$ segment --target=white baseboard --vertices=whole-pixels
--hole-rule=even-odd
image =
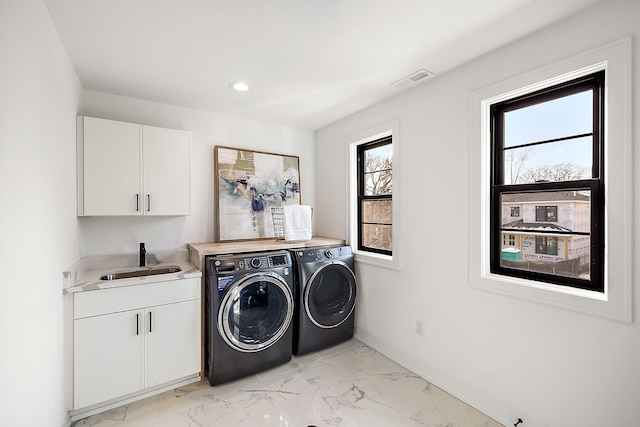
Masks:
[[[356,331],[354,337],[375,350],[434,385],[490,417],[499,423],[509,427],[513,425],[518,417],[526,419],[528,427],[548,427],[547,425],[522,412],[503,401],[489,394],[460,379],[454,375],[417,358],[413,355],[405,352],[384,340],[361,331]]]

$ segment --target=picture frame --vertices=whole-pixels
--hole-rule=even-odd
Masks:
[[[275,237],[271,208],[301,204],[299,156],[295,156],[224,146],[214,146],[216,219],[216,242],[271,239]]]

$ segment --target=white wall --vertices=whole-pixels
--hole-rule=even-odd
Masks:
[[[65,424],[63,361],[63,312],[62,271],[79,257],[79,236],[74,204],[75,196],[75,118],[81,91],[80,84],[42,1],[2,0],[0,5],[0,311],[0,426],[56,426]]]
[[[318,131],[316,141],[317,198],[317,232],[346,238],[347,137],[397,117],[400,121],[401,188],[396,188],[395,195],[401,198],[401,236],[393,236],[401,244],[401,269],[397,271],[361,264],[357,268],[360,287],[356,337],[507,425],[513,425],[515,416],[522,416],[525,426],[582,427],[637,425],[640,414],[637,401],[640,394],[640,328],[637,323],[624,323],[471,288],[468,277],[468,214],[476,208],[469,206],[468,144],[470,132],[469,101],[472,92],[633,34],[636,42],[640,32],[640,1],[608,1],[440,76],[436,75],[416,88]],[[640,48],[634,43],[634,105],[640,105]],[[416,334],[416,320],[424,321],[426,336],[423,340]],[[640,197],[633,201],[635,225],[640,218]],[[628,238],[640,242],[639,230],[628,230]],[[633,164],[640,164],[640,151],[635,149]],[[640,176],[636,173],[634,195],[638,195]],[[634,307],[638,307],[640,293],[635,286]],[[636,251],[633,264],[640,265],[640,258]],[[636,108],[633,123],[639,122]]]
[[[62,272],[82,256],[91,255],[136,252],[138,241],[145,241],[150,252],[172,250],[191,242],[212,241],[214,237],[213,146],[224,145],[300,156],[302,198],[304,203],[313,204],[315,199],[313,181],[315,173],[313,157],[314,134],[310,131],[235,119],[230,117],[83,90],[42,1],[2,0],[0,6],[0,196],[2,206],[0,213],[0,365],[0,426],[60,426],[69,424],[65,395],[69,386],[69,366],[66,362],[69,340],[65,333],[64,301],[62,290]],[[76,211],[75,117],[80,114],[192,131],[192,215],[184,217],[150,218],[77,218]]]
[[[0,272],[0,379],[0,425],[52,426],[65,424],[62,271],[82,255],[135,252],[137,241],[146,241],[150,251],[171,249],[189,242],[214,239],[213,145],[227,145],[300,156],[303,202],[314,205],[316,234],[346,238],[346,137],[399,116],[401,122],[402,187],[395,192],[402,198],[402,271],[359,265],[360,295],[356,336],[507,424],[512,410],[552,427],[637,425],[640,369],[640,329],[637,323],[621,323],[472,289],[467,284],[468,145],[469,92],[633,33],[639,36],[640,6],[637,1],[607,1],[597,7],[432,80],[406,93],[319,131],[315,151],[312,132],[235,119],[224,116],[82,90],[42,1],[4,0],[0,2]],[[192,216],[173,218],[77,218],[75,214],[75,117],[76,113],[193,131]],[[639,47],[634,47],[634,105],[640,105]],[[459,207],[445,215],[436,207],[443,199]],[[426,339],[414,333],[416,318],[425,321]],[[634,200],[634,224],[639,219],[640,197]],[[628,230],[634,241],[640,241],[640,231]],[[640,151],[634,151],[634,164],[640,164]],[[640,300],[640,292],[635,287],[635,308]],[[635,174],[635,189],[640,188],[640,175]]]
[[[172,250],[190,243],[215,241],[214,146],[229,146],[283,154],[299,156],[300,162],[302,203],[313,205],[315,198],[313,182],[315,173],[313,157],[314,151],[314,135],[311,131],[247,120],[238,119],[228,116],[85,90],[83,94],[80,114],[96,117],[192,131],[191,162],[191,215],[179,217],[80,217],[82,255],[114,254],[135,253],[138,249],[138,242],[145,242],[149,253]]]

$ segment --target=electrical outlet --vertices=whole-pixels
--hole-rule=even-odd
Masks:
[[[424,338],[425,336],[424,328],[422,320],[416,320],[416,333],[420,336]]]

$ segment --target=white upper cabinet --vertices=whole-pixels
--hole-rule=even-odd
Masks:
[[[190,146],[191,134],[185,131],[173,130],[102,119],[78,116],[78,216],[154,215],[186,215],[190,213]]]
[[[190,213],[190,199],[189,195],[190,181],[189,167],[190,163],[190,136],[188,132],[144,126],[142,130],[143,140],[143,165],[144,203],[146,215],[186,215]]]
[[[140,205],[142,193],[141,182],[141,154],[142,150],[141,137],[142,129],[140,125],[85,117],[79,117],[78,148],[78,215],[138,215],[143,212]]]

